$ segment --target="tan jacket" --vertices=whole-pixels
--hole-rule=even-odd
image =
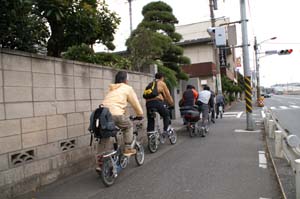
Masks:
[[[124,83],[120,83],[116,84],[111,84],[109,90],[108,94],[105,97],[102,103],[105,107],[109,108],[110,112],[114,115],[124,115],[128,104],[127,102],[129,102],[133,108],[137,116],[141,116],[143,115],[143,111],[136,94],[132,87]]]
[[[159,95],[157,97],[150,99],[145,100],[147,101],[158,100],[165,101],[167,102],[169,106],[174,106],[174,102],[172,96],[171,96],[168,88],[164,81],[160,80],[157,80],[157,87]]]

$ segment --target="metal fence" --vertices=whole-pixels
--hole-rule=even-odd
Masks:
[[[264,120],[264,125],[266,134],[270,139],[274,139],[275,157],[280,158],[284,158],[286,159],[293,170],[295,175],[296,191],[296,199],[300,199],[300,139],[295,135],[291,134],[281,126],[279,122],[272,113],[272,111],[268,109],[265,109],[264,112],[265,115]]]

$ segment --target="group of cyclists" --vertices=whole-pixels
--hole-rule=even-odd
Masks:
[[[123,154],[129,156],[136,153],[136,149],[132,148],[133,134],[133,125],[129,118],[125,114],[128,103],[131,105],[134,110],[137,117],[143,120],[143,110],[134,89],[128,84],[128,74],[124,71],[119,71],[115,77],[115,83],[110,85],[109,90],[102,103],[106,107],[110,110],[111,114],[116,126],[122,130],[125,147],[124,148]],[[174,101],[164,80],[165,77],[163,73],[155,73],[155,79],[157,86],[158,95],[150,99],[146,99],[147,119],[147,133],[154,131],[155,122],[153,117],[150,117],[150,109],[156,109],[157,111],[163,119],[163,134],[168,134],[168,128],[171,123],[170,110],[164,105],[166,104],[170,107],[174,107]],[[183,97],[179,106],[193,109],[197,108],[202,115],[202,125],[207,126],[208,119],[210,110],[213,114],[211,122],[214,122],[214,104],[215,98],[214,94],[206,84],[201,91],[197,92],[194,86],[188,85],[186,90],[183,94]],[[224,105],[224,98],[221,92],[216,95],[216,102],[217,106]],[[216,117],[218,117],[218,107],[217,109],[217,113]]]
[[[210,119],[212,123],[215,123],[215,118],[218,118],[219,114],[219,106],[222,106],[224,111],[225,99],[221,92],[218,92],[216,96],[214,92],[210,90],[210,87],[206,85],[203,85],[203,90],[202,90],[198,92],[197,91],[193,85],[187,85],[186,89],[183,94],[183,96],[179,103],[180,110],[182,116],[188,111],[192,110],[199,111],[199,114],[202,114],[202,118],[201,127],[208,131],[208,120]],[[185,119],[184,118],[183,121],[185,125],[186,123]],[[215,111],[216,109],[216,113],[215,115]]]

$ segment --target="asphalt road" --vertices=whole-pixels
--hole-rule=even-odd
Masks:
[[[300,114],[300,96],[298,95],[274,95],[270,98],[266,98],[265,101],[265,105],[268,109],[269,107],[273,113],[277,119],[278,119],[280,124],[283,128],[288,130],[291,134],[295,134],[296,135],[300,138],[300,120],[299,122]]]
[[[130,162],[130,166],[122,172],[113,186],[108,188],[103,185],[95,171],[91,170],[84,171],[74,176],[67,178],[41,189],[29,198],[44,199],[136,199],[220,199],[258,199],[263,198],[274,199],[281,198],[278,189],[278,185],[275,179],[273,170],[269,163],[265,162],[262,154],[265,150],[263,135],[258,131],[251,132],[243,131],[245,124],[245,119],[236,115],[245,109],[242,103],[237,109],[226,113],[228,116],[218,120],[210,128],[210,134],[205,138],[196,137],[191,139],[186,133],[180,133],[177,145],[171,145],[168,143],[162,145],[158,152],[154,154],[146,154],[145,164],[140,167],[136,166],[134,159]],[[260,117],[260,109],[256,115]]]

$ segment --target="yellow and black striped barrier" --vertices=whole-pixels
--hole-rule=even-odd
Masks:
[[[247,76],[248,77],[244,77],[245,85],[245,94],[246,108],[246,112],[248,113],[252,113],[252,92],[251,81],[251,77]]]

